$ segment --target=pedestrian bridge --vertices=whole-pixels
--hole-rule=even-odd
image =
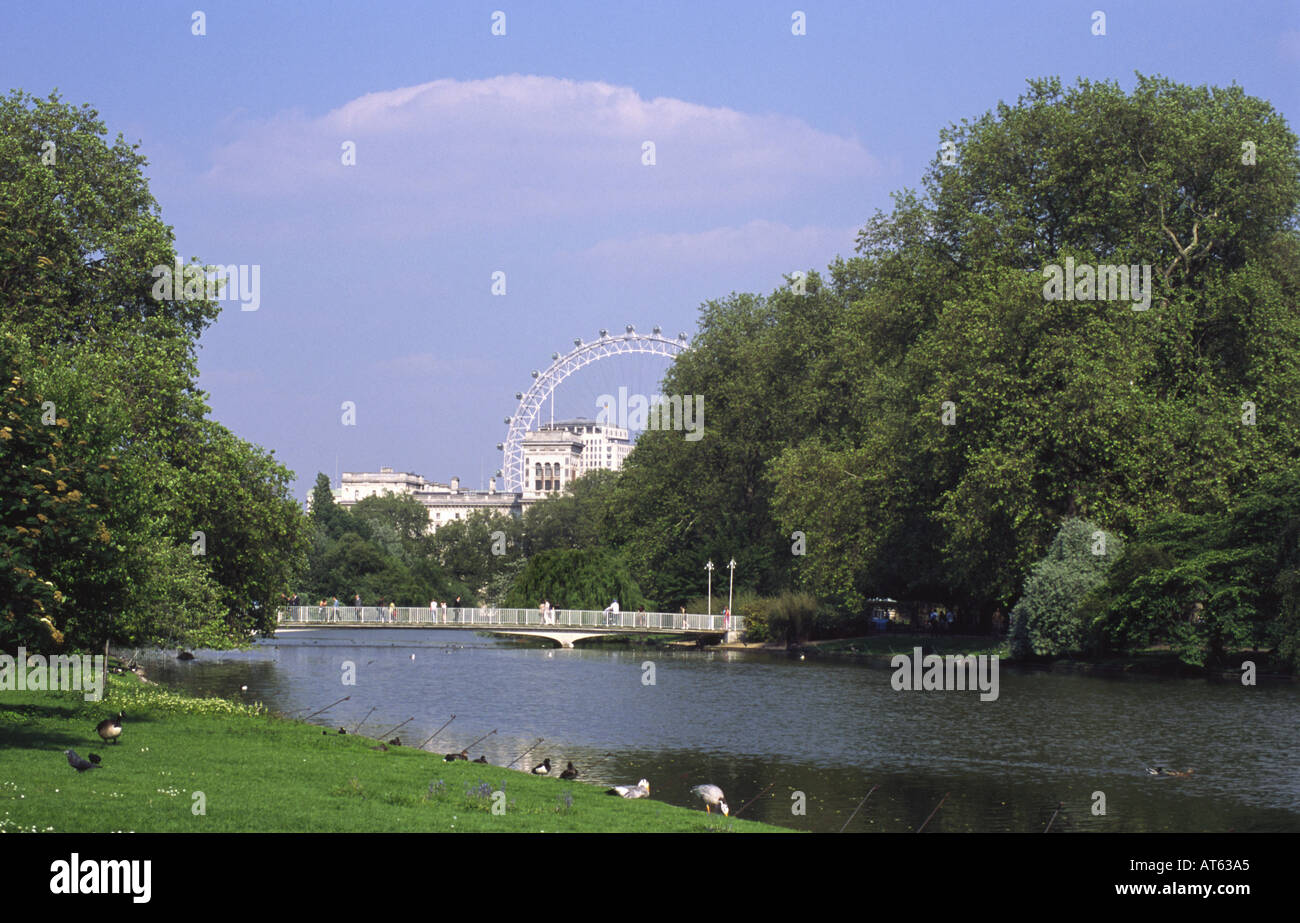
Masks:
[[[278,609],[277,624],[282,628],[420,628],[485,631],[497,634],[547,637],[570,649],[576,640],[614,634],[669,635],[718,638],[728,642],[738,640],[744,629],[744,617],[724,619],[724,615],[648,612],[627,612],[611,613],[593,610],[552,610],[544,615],[539,609],[515,609],[490,607],[464,608],[399,607],[393,610],[381,607],[320,606],[291,606]]]

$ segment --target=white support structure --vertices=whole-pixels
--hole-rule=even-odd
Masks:
[[[606,330],[601,330],[599,339],[588,344],[575,339],[575,349],[563,356],[553,354],[553,364],[544,371],[533,370],[532,375],[534,382],[528,391],[518,395],[519,404],[515,414],[507,419],[508,429],[506,441],[497,446],[503,451],[505,491],[522,493],[526,483],[524,451],[524,437],[532,428],[545,402],[564,379],[591,363],[617,355],[646,354],[675,358],[688,348],[686,335],[680,332],[675,340],[663,336],[657,326],[651,334],[638,334],[630,324],[624,333],[611,336]]]

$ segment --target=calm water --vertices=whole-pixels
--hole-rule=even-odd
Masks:
[[[1049,824],[1062,831],[1300,831],[1300,687],[1290,684],[1251,686],[1201,680],[1086,677],[1002,668],[999,700],[981,703],[976,692],[895,692],[889,668],[746,653],[536,649],[460,631],[332,629],[286,633],[245,653],[201,652],[193,663],[159,658],[147,663],[151,678],[191,692],[262,702],[278,712],[306,714],[350,693],[352,698],[311,720],[326,726],[378,735],[414,715],[397,733],[408,746],[426,739],[454,712],[456,719],[429,747],[440,752],[458,750],[486,732],[498,731],[469,753],[504,766],[542,736],[546,741],[516,765],[575,762],[585,783],[631,783],[647,777],[655,799],[699,808],[689,788],[704,781],[722,786],[733,811],[760,795],[742,816],[800,829],[838,831],[873,785],[878,787],[850,824],[849,831],[910,831],[920,826],[943,799],[926,831],[1040,831]],[[1190,778],[1150,777],[1147,765],[1196,770]],[[356,663],[356,686],[341,685],[344,660]],[[1105,793],[1106,816],[1092,814],[1093,792]],[[644,685],[642,663],[654,662],[655,685]],[[802,792],[807,814],[793,814],[797,792]]]

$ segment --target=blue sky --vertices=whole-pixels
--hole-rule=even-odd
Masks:
[[[381,464],[474,486],[502,464],[495,446],[531,371],[604,327],[694,331],[700,302],[736,291],[770,292],[794,269],[822,269],[838,254],[850,256],[856,229],[898,189],[916,186],[936,151],[940,128],[1017,98],[1032,77],[1112,79],[1131,89],[1135,70],[1195,85],[1238,83],[1295,123],[1300,72],[1300,3],[1269,0],[1239,6],[1205,2],[657,3],[630,8],[601,3],[84,3],[8,4],[0,14],[0,85],[94,106],[110,129],[143,144],[151,188],[185,258],[261,266],[261,307],[247,312],[230,302],[201,342],[201,378],[216,417],[236,433],[268,448],[298,474],[297,496],[308,493],[317,471],[376,470]],[[654,362],[612,362],[562,386],[558,412],[594,416],[597,392],[653,390]],[[1092,11],[1106,12],[1106,36],[1092,35]],[[342,426],[342,402],[356,403],[356,426]],[[806,13],[806,35],[792,35],[792,11]],[[340,163],[344,141],[356,143],[356,166]],[[506,295],[490,294],[496,270],[506,272]],[[641,164],[644,140],[655,141],[656,164]],[[206,15],[206,35],[190,31],[196,8]],[[505,13],[505,36],[490,34],[496,10]]]

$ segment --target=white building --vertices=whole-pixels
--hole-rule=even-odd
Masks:
[[[568,433],[580,440],[582,444],[581,457],[578,461],[577,476],[599,469],[619,470],[633,446],[627,429],[583,418],[579,418],[540,425],[539,431],[526,434],[524,441],[525,458],[527,462],[530,443],[545,438],[545,434]],[[529,477],[535,481],[535,472],[530,470]]]
[[[489,510],[500,514],[518,516],[534,502],[559,493],[585,473],[599,469],[619,470],[632,447],[627,430],[586,419],[576,419],[545,424],[524,437],[525,485],[522,493],[498,492],[495,477],[486,491],[462,489],[458,477],[445,484],[426,480],[421,476],[384,467],[378,472],[343,472],[340,487],[332,491],[337,505],[349,508],[366,497],[388,493],[412,496],[428,508],[430,532],[449,522],[467,518],[476,510]]]
[[[494,479],[487,491],[461,489],[459,478],[454,477],[446,484],[426,480],[420,475],[395,471],[390,467],[384,467],[378,472],[343,472],[340,487],[332,491],[336,503],[348,509],[366,497],[383,495],[387,493],[412,496],[428,508],[430,533],[452,520],[466,519],[477,510],[488,510],[499,514],[519,516],[522,512],[519,494],[496,492]]]

